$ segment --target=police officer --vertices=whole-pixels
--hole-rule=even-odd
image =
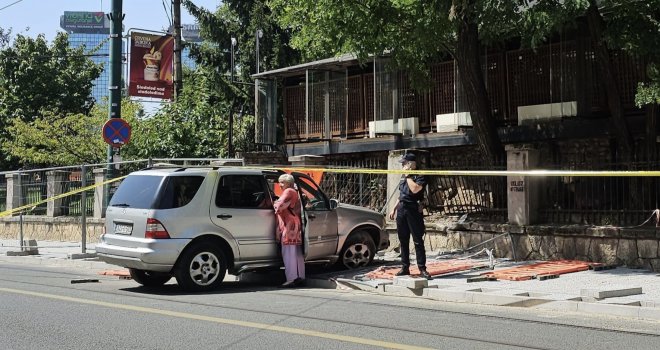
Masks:
[[[425,230],[423,219],[421,203],[420,203],[424,196],[424,189],[427,184],[424,176],[407,174],[402,179],[399,185],[399,189],[400,195],[394,208],[389,214],[390,220],[396,218],[398,236],[400,243],[400,248],[402,268],[396,275],[401,276],[410,274],[409,268],[410,264],[409,251],[409,243],[411,234],[414,242],[417,263],[421,276],[428,279],[433,279],[426,269],[426,256],[423,238]],[[417,169],[416,156],[411,153],[407,153],[398,161],[402,164],[403,170],[413,170]]]

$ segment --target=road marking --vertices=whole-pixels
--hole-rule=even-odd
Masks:
[[[87,299],[50,294],[0,287],[1,292],[32,296],[37,297],[71,302],[75,303],[93,305],[116,309],[127,310],[160,315],[202,321],[265,330],[327,339],[358,344],[368,345],[391,349],[414,350],[427,350],[432,348],[420,347],[416,346],[369,339],[328,333],[273,325],[208,316],[136,306],[112,303]]]

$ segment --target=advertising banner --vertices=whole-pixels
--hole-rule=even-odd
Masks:
[[[172,98],[173,88],[173,58],[174,40],[171,35],[157,35],[142,33],[132,32],[131,36],[130,57],[130,70],[129,93],[130,96],[166,99],[168,100]]]
[[[93,29],[108,28],[106,22],[105,13],[101,12],[79,12],[65,11],[63,16],[61,18],[61,27],[66,30],[87,29]]]

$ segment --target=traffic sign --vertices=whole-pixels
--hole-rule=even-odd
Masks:
[[[123,119],[119,118],[110,118],[104,125],[102,131],[104,141],[110,145],[114,147],[120,147],[124,145],[129,143],[131,135],[131,128],[129,124]]]

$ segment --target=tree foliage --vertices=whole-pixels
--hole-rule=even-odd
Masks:
[[[83,48],[74,49],[69,47],[67,33],[61,33],[49,44],[42,35],[32,38],[20,34],[10,40],[8,31],[0,31],[0,93],[0,144],[11,145],[17,135],[7,131],[27,130],[27,126],[34,122],[33,127],[38,128],[47,125],[55,125],[58,117],[74,115],[87,115],[93,107],[93,100],[91,96],[92,82],[101,74],[101,67],[92,62],[84,53]],[[16,167],[16,159],[12,159],[7,147],[0,150],[0,168]],[[35,159],[36,155],[30,157]]]
[[[229,118],[233,115],[233,146],[236,151],[250,151],[256,148],[254,141],[254,87],[251,76],[256,72],[256,33],[259,28],[264,35],[260,38],[259,64],[261,71],[299,63],[299,54],[288,45],[289,34],[280,28],[269,9],[262,1],[224,1],[214,12],[198,7],[190,0],[181,3],[195,16],[199,24],[204,42],[198,45],[190,45],[190,51],[197,63],[195,70],[186,73],[182,92],[175,102],[164,108],[153,118],[147,121],[151,131],[160,135],[155,141],[159,146],[145,145],[145,151],[166,156],[228,156]],[[182,128],[165,135],[164,130],[177,123]],[[232,37],[237,41],[234,50],[234,64],[232,68]]]
[[[37,165],[42,166],[57,166],[102,163],[106,161],[107,144],[102,139],[102,127],[108,118],[108,109],[106,104],[96,104],[88,114],[74,113],[63,115],[47,112],[31,121],[26,121],[18,117],[12,118],[7,129],[12,136],[10,140],[4,142],[3,147],[11,156],[19,160],[23,166]],[[138,132],[133,131],[132,138],[143,139],[146,135],[139,132],[140,126],[138,116],[141,112],[141,105],[125,99],[122,103],[122,114],[124,118],[130,125],[137,126]],[[134,146],[125,146],[130,154]]]

